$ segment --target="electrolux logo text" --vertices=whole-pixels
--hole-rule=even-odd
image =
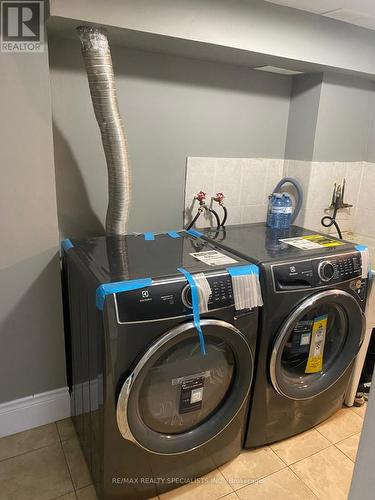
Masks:
[[[25,1],[21,2],[14,0],[3,0],[1,2],[1,52],[44,52],[44,1]]]

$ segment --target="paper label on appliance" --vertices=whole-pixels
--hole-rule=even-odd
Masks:
[[[308,250],[319,249],[322,247],[331,247],[340,246],[344,244],[344,243],[330,239],[330,238],[320,235],[310,235],[308,236],[282,239],[278,240],[303,250]]]
[[[181,414],[187,413],[199,410],[203,407],[202,406],[205,378],[201,377],[196,378],[187,380],[182,383],[180,391],[179,412]]]
[[[323,367],[323,356],[326,333],[327,327],[328,315],[321,315],[323,316],[315,317],[313,325],[311,339],[309,354],[305,370],[305,373],[316,373],[321,371]]]
[[[217,266],[238,263],[238,261],[226,255],[215,250],[210,250],[212,251],[207,251],[192,253],[189,254],[194,258],[210,266]]]
[[[300,346],[302,346],[309,345],[310,341],[310,331],[309,333],[305,333],[301,334],[300,342]]]
[[[206,371],[182,377],[175,378],[171,381],[173,386],[182,384],[183,383],[198,378],[209,378],[211,375],[210,369]]]
[[[298,355],[302,353],[307,353],[309,350],[310,340],[313,322],[313,320],[300,320],[296,325],[293,330],[291,353],[293,355]]]

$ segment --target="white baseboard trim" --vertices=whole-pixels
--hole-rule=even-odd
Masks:
[[[65,387],[38,394],[3,403],[0,403],[0,437],[6,436],[56,421],[70,416],[70,399],[68,387]]]

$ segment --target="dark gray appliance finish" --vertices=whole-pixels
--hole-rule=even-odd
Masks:
[[[73,247],[63,252],[63,272],[69,312],[66,328],[70,373],[73,420],[100,499],[149,499],[206,473],[240,454],[245,434],[256,343],[258,310],[235,312],[232,294],[231,279],[224,265],[209,266],[194,258],[191,253],[215,250],[215,246],[181,232],[180,239],[158,234],[153,241],[145,241],[143,235],[73,241]],[[207,356],[201,354],[189,304],[189,289],[183,275],[175,270],[181,266],[191,273],[203,272],[214,289],[220,289],[210,299],[208,312],[200,316],[206,342]],[[103,283],[152,277],[152,285],[142,289],[107,295],[102,312],[95,303],[97,287]],[[236,262],[230,265],[249,264],[243,259],[231,256]]]
[[[310,428],[326,419],[343,405],[344,395],[350,378],[352,364],[362,341],[365,324],[364,314],[366,299],[367,279],[361,279],[361,256],[352,243],[332,239],[341,245],[307,250],[297,248],[279,240],[319,234],[296,226],[280,231],[270,230],[263,224],[249,224],[247,225],[229,226],[214,235],[212,231],[206,230],[203,239],[208,239],[239,256],[247,258],[259,266],[264,306],[260,311],[257,353],[254,384],[245,447],[254,447],[281,440]],[[328,319],[322,369],[317,373],[306,373],[313,323],[321,317]]]

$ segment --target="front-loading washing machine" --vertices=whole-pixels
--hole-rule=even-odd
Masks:
[[[256,307],[236,311],[231,269],[249,268],[249,262],[185,232],[167,234],[93,238],[83,241],[64,241],[63,270],[68,368],[71,394],[72,416],[99,497],[103,499],[138,499],[149,498],[193,480],[238,455],[241,450],[245,433],[256,343],[258,311]],[[202,277],[209,283],[208,310],[197,319],[192,289]],[[192,286],[189,277],[197,277]]]
[[[292,225],[288,230],[273,230],[260,223],[225,227],[215,234],[217,244],[239,256],[249,259],[259,266],[264,305],[260,312],[255,378],[245,447],[253,447],[283,439],[308,429],[326,419],[342,406],[350,377],[353,363],[361,344],[365,326],[365,308],[367,292],[367,268],[363,272],[362,249],[352,244]],[[212,233],[207,229],[203,238],[212,238]]]

